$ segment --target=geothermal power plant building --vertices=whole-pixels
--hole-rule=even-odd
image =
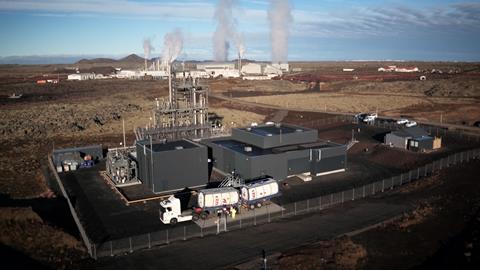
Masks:
[[[314,175],[320,175],[344,171],[347,163],[346,152],[346,146],[329,142],[318,141],[318,134],[317,130],[283,124],[267,125],[245,128],[232,128],[232,136],[212,139],[203,140],[202,142],[212,149],[213,166],[226,173],[234,172],[242,178],[247,179],[268,175],[278,180],[282,180],[290,176],[307,173]]]
[[[136,143],[136,156],[138,163],[138,177],[149,189],[155,193],[178,190],[188,187],[196,187],[206,185],[209,179],[208,156],[208,150],[206,146],[184,139],[182,140],[172,141],[164,143],[151,143],[147,140],[140,141]]]

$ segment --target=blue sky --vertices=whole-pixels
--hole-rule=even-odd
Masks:
[[[439,60],[480,61],[480,2],[472,2],[449,0],[384,1],[370,0],[365,1],[305,0],[290,0],[293,20],[290,25],[288,60]],[[142,40],[148,37],[153,40],[154,56],[161,54],[164,34],[178,28],[183,31],[185,40],[182,59],[212,59],[212,35],[216,25],[213,17],[216,1],[203,0],[163,1],[133,0],[90,0],[86,1],[40,0],[18,0],[10,1],[0,0],[0,57],[38,55],[72,55],[121,57],[131,53],[143,54]],[[238,30],[244,37],[246,49],[245,58],[261,60],[270,60],[269,22],[267,13],[270,5],[268,0],[238,0],[234,12]],[[235,57],[234,46],[231,46],[230,59]]]

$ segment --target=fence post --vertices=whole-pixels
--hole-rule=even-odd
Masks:
[[[319,210],[322,210],[322,196],[320,196],[319,199]]]
[[[296,202],[294,202],[294,215],[296,215]]]
[[[363,194],[362,198],[365,198],[365,185],[363,185]]]
[[[391,182],[391,190],[395,189],[394,188],[394,178],[392,175]]]
[[[330,204],[328,205],[332,206],[333,204],[333,193],[331,193],[330,196]]]
[[[132,241],[131,237],[129,237],[130,251],[131,254],[133,251],[132,245]]]
[[[113,256],[113,245],[111,240],[110,243],[110,254],[111,252],[110,256]]]
[[[307,199],[307,212],[309,212],[309,199]]]
[[[355,188],[352,188],[352,201],[354,201],[355,197]]]
[[[184,231],[184,235],[183,239],[185,242],[186,238],[186,226],[184,226],[184,230],[182,231]]]
[[[372,185],[372,195],[375,195],[375,181]]]
[[[403,173],[401,173],[400,178],[400,186],[403,185]]]
[[[149,249],[152,248],[152,240],[150,236],[150,233],[148,233],[148,247]]]
[[[166,233],[166,243],[168,246],[169,242],[169,232],[167,228]]]
[[[382,192],[381,190],[382,194],[384,191],[385,183],[385,179],[383,179],[382,182]]]
[[[342,191],[342,200],[341,202],[343,205],[344,201],[344,191]]]
[[[268,205],[267,203],[266,207],[268,215],[268,221],[270,224],[271,221],[270,214],[268,206]]]

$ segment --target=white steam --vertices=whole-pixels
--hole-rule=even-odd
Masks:
[[[143,40],[144,58],[147,59],[150,57],[152,51],[156,50],[155,49],[152,45],[151,43],[151,39],[150,38],[146,38]]]
[[[172,32],[165,34],[164,39],[164,45],[162,55],[162,66],[166,66],[170,64],[181,54],[183,46],[183,36],[182,32],[178,29],[177,29],[173,32]]]
[[[272,62],[275,63],[286,62],[288,57],[288,49],[289,27],[290,22],[292,21],[291,10],[288,0],[271,0],[270,11],[269,9],[268,15],[270,23],[271,32]]]
[[[233,15],[232,9],[236,4],[237,0],[219,0],[215,11],[214,18],[217,22],[217,27],[214,33],[213,37],[213,41],[214,57],[215,61],[226,61],[228,58],[228,51],[230,47],[230,43],[233,41],[238,52],[241,57],[245,51],[245,47],[241,36],[236,30],[236,26]]]

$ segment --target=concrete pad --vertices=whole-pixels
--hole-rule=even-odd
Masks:
[[[230,215],[227,219],[227,224],[238,222],[239,219],[250,219],[255,217],[253,216],[259,217],[266,216],[269,214],[278,213],[285,209],[274,203],[270,203],[259,208],[255,208],[254,210],[249,210],[245,208],[241,208],[240,213],[237,213],[234,220]],[[217,226],[217,217],[212,215],[204,220],[200,219],[194,222],[200,227],[205,228]],[[224,220],[223,215],[221,221],[220,219],[220,224],[224,224]]]

